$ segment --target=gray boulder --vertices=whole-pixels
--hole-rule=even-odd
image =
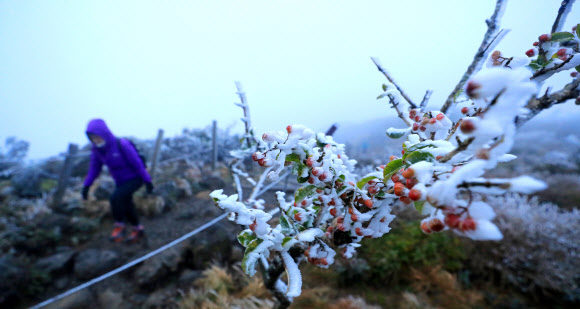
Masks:
[[[79,253],[75,259],[74,264],[74,272],[76,277],[82,280],[91,279],[107,272],[120,265],[119,256],[116,252],[108,250],[89,249]]]

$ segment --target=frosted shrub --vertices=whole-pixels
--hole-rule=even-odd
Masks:
[[[490,47],[501,33],[492,38],[494,21],[490,21],[484,43],[459,85],[439,110],[427,110],[425,100],[419,105],[415,104],[392,82],[383,84],[381,93],[377,99],[386,101],[406,124],[406,128],[391,128],[386,131],[388,137],[401,140],[399,151],[390,155],[390,160],[362,175],[355,174],[356,161],[349,158],[345,146],[300,124],[288,125],[285,130],[265,133],[258,139],[251,129],[245,96],[239,91],[245,113],[246,133],[243,149],[234,153],[238,159],[251,153],[253,161],[265,168],[259,182],[248,179],[256,188],[248,200],[241,197],[241,185],[237,179],[238,193],[227,197],[221,189],[210,193],[218,207],[229,213],[229,220],[248,227],[238,235],[238,240],[246,249],[242,264],[244,271],[251,276],[255,275],[257,265],[262,264],[268,287],[278,299],[287,302],[280,294],[290,298],[301,294],[302,278],[298,266],[303,260],[322,268],[328,268],[337,258],[352,259],[363,238],[379,238],[390,231],[389,223],[396,218],[391,212],[394,206],[414,208],[425,217],[419,226],[424,233],[429,234],[448,230],[458,235],[476,240],[502,240],[503,234],[494,221],[497,212],[484,200],[475,200],[474,195],[493,196],[510,192],[528,194],[547,188],[545,183],[528,176],[509,178],[483,178],[486,172],[495,168],[498,163],[516,159],[510,152],[517,127],[550,105],[578,96],[578,79],[574,80],[561,91],[556,99],[537,98],[539,86],[537,82],[558,71],[569,69],[573,59],[580,59],[578,45],[580,32],[554,33],[541,44],[534,60],[503,55],[498,51],[491,52]],[[302,186],[289,198],[282,192],[276,193],[280,215],[279,224],[273,226],[268,223],[273,215],[255,206],[256,192],[266,180],[275,181],[288,169]],[[560,58],[558,46],[571,43],[575,48],[566,49],[566,59]],[[282,266],[288,276],[287,284],[277,281]],[[496,20],[504,2],[499,0],[492,20]],[[377,60],[373,58],[375,65],[391,81]],[[489,54],[488,68],[479,69]],[[237,169],[234,174],[249,178],[241,170]],[[532,222],[530,217],[522,216],[524,222]]]
[[[580,278],[580,213],[578,209],[563,211],[553,204],[547,203],[540,203],[535,199],[528,200],[525,196],[512,194],[501,197],[488,197],[487,202],[494,210],[496,214],[496,223],[505,237],[501,242],[477,244],[475,251],[471,256],[471,265],[483,271],[491,269],[498,271],[502,278],[527,292],[533,292],[540,289],[550,292],[558,292],[563,294],[571,300],[580,300],[580,289],[578,285]]]

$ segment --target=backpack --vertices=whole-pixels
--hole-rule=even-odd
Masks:
[[[134,143],[132,140],[128,139],[126,139],[132,146],[136,151],[138,155],[138,156],[145,167],[147,167],[146,160],[145,156],[143,155],[139,149]],[[122,147],[120,138],[118,138],[117,141],[118,147],[125,160],[128,161],[125,152]]]

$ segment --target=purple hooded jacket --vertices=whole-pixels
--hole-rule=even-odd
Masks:
[[[84,186],[90,186],[99,175],[102,169],[103,164],[106,164],[110,173],[118,186],[129,180],[139,177],[146,183],[151,183],[151,178],[133,145],[127,139],[120,139],[120,143],[115,137],[102,119],[92,119],[87,126],[86,134],[96,134],[105,140],[106,143],[101,149],[93,144],[91,152],[89,171],[84,182]]]

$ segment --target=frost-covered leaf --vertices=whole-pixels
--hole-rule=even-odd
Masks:
[[[560,42],[569,41],[574,39],[574,35],[572,33],[566,32],[556,32],[551,34],[551,38],[550,41],[553,42]]]
[[[259,254],[254,253],[254,252],[259,245],[265,240],[261,239],[255,239],[250,242],[246,248],[244,255],[244,257],[242,260],[242,268],[245,272],[251,276],[255,273],[255,266],[259,256]]]
[[[438,147],[432,144],[426,144],[422,142],[414,145],[410,147],[406,150],[406,154],[413,152],[420,149],[427,148],[434,148]]]
[[[405,159],[408,163],[412,164],[423,161],[430,162],[436,162],[435,158],[431,153],[418,151],[415,151],[408,154]]]
[[[402,168],[404,164],[402,159],[395,159],[397,160],[390,161],[385,167],[383,171],[384,182],[385,182],[394,174]]]
[[[291,233],[292,231],[292,227],[287,218],[285,215],[281,215],[279,221],[280,219],[280,223],[282,230],[281,232],[286,235]]]
[[[399,129],[391,127],[392,128],[387,129],[386,134],[389,137],[393,139],[397,139],[402,137],[409,132],[410,132],[411,129],[410,128],[404,129]]]
[[[311,195],[315,192],[316,188],[317,187],[313,185],[309,185],[305,187],[303,187],[298,189],[295,196],[295,202],[298,203],[302,202],[305,198]]]
[[[249,230],[244,230],[239,234],[237,238],[239,242],[242,246],[247,247],[250,242],[256,239],[256,237],[254,233]]]
[[[579,65],[575,67],[575,70],[578,72],[580,72],[580,65]]]
[[[576,34],[579,39],[580,37],[580,24],[577,24],[576,29]]]

